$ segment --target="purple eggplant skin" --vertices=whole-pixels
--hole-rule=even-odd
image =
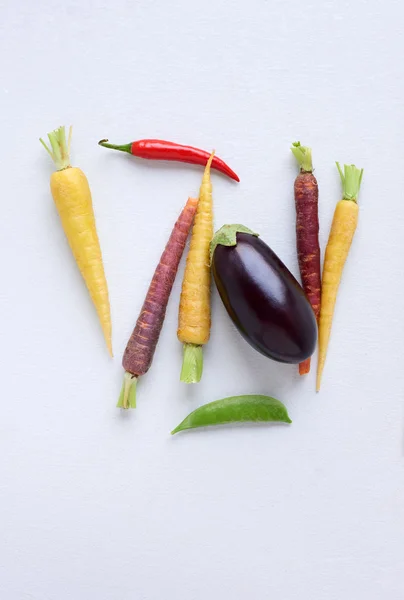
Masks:
[[[241,334],[252,347],[265,356],[279,362],[297,364],[309,358],[314,352],[317,341],[317,324],[313,310],[301,286],[276,254],[256,235],[237,232],[236,237],[236,244],[232,246],[218,244],[214,247],[212,258],[212,269],[215,283],[228,314]]]

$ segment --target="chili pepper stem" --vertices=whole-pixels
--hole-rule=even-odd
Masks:
[[[121,391],[118,402],[117,407],[125,409],[136,408],[136,393],[137,377],[129,372],[125,372],[124,379]]]
[[[131,151],[132,145],[131,143],[122,145],[118,145],[110,144],[107,139],[103,139],[98,142],[98,145],[108,148],[117,150],[129,153],[129,154],[133,153]]]
[[[203,349],[201,345],[189,344],[184,344],[183,349],[183,363],[180,377],[180,381],[191,384],[200,382],[203,370]]]

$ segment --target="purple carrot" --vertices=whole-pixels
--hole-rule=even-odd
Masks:
[[[319,232],[318,203],[319,194],[317,181],[313,171],[311,148],[303,146],[299,142],[295,142],[291,149],[300,166],[300,172],[295,180],[294,187],[296,211],[296,233],[298,260],[303,288],[311,304],[318,322],[320,312],[321,288],[321,278]],[[299,364],[299,375],[304,375],[310,372],[310,358]]]
[[[122,362],[125,373],[123,385],[117,406],[126,409],[136,407],[136,388],[137,378],[145,374],[150,368],[166,313],[166,309],[178,268],[186,243],[187,238],[196,212],[198,200],[193,198],[189,198],[178,219],[174,226],[169,239],[155,271],[135,327],[126,347]]]

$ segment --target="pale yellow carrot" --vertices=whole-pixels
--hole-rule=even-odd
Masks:
[[[210,243],[213,236],[213,221],[212,188],[210,177],[210,168],[215,153],[212,153],[207,163],[200,188],[199,201],[192,232],[190,247],[187,257],[182,287],[179,311],[178,338],[184,345],[183,364],[181,374],[181,381],[188,383],[195,383],[200,381],[203,369],[203,355],[202,346],[208,342],[210,334],[211,316],[210,298],[211,294],[211,276],[209,256]]]
[[[362,178],[363,171],[352,165],[344,165],[344,173],[337,162],[337,164],[343,187],[343,199],[337,204],[325,253],[322,281],[321,305],[319,323],[319,351],[316,389],[319,391],[329,343],[336,300],[339,286],[343,270],[357,225],[358,219],[358,211],[357,198]]]
[[[52,195],[56,206],[67,238],[73,254],[87,287],[98,314],[109,353],[112,354],[110,304],[107,284],[104,271],[100,246],[95,223],[91,194],[87,178],[80,168],[70,166],[70,151],[71,131],[70,127],[68,141],[66,141],[65,127],[60,127],[48,135],[50,147],[41,139],[42,143],[55,163],[57,170],[52,174],[50,183]]]

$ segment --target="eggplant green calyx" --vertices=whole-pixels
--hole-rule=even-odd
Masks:
[[[363,175],[363,169],[359,169],[354,165],[344,165],[344,171],[342,171],[340,164],[336,162],[337,167],[340,175],[343,189],[343,199],[352,201],[357,202],[357,199]]]
[[[230,225],[225,225],[220,228],[215,234],[210,244],[210,263],[212,263],[213,255],[217,245],[230,246],[236,246],[237,242],[237,233],[246,233],[254,236],[259,238],[259,234],[254,232],[248,228],[241,224],[234,224]]]

